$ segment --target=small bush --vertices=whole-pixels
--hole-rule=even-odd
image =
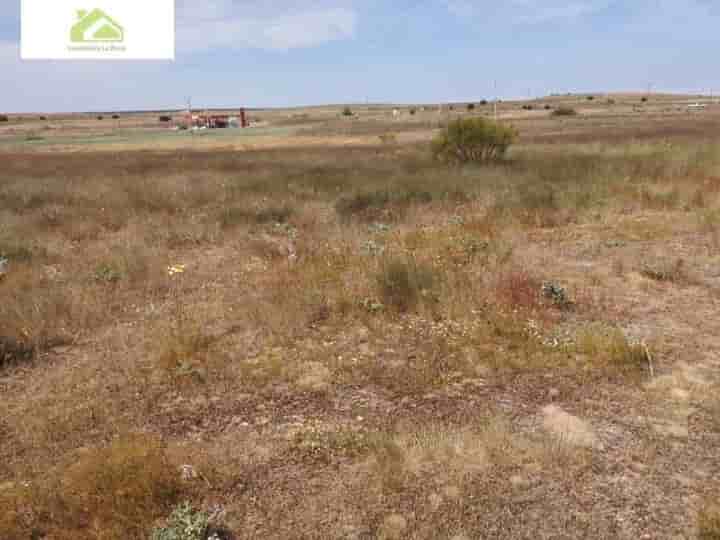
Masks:
[[[165,123],[170,122],[172,121],[172,117],[168,115],[162,115],[159,117],[159,121]]]
[[[483,118],[467,118],[454,120],[433,140],[432,151],[435,158],[449,163],[486,162],[502,158],[517,138],[517,131],[512,127]]]
[[[209,515],[202,511],[195,510],[189,502],[184,502],[176,507],[171,514],[165,527],[157,528],[152,532],[151,540],[206,540],[209,527]]]
[[[552,106],[548,104],[547,103],[544,107],[545,110],[552,110]]]
[[[595,324],[587,327],[579,332],[576,338],[576,344],[577,352],[587,355],[592,365],[614,369],[625,372],[640,372],[645,370],[650,364],[649,352],[646,346],[642,343],[630,341],[619,328],[607,327],[599,324]]]
[[[613,99],[611,98],[606,101],[607,105],[611,105],[611,106],[616,104],[616,101]]]
[[[439,281],[435,269],[418,263],[414,260],[406,260],[398,258],[392,258],[385,261],[376,277],[379,293],[384,305],[390,306],[401,312],[408,311],[415,308],[423,301],[435,299],[434,293]]]
[[[416,108],[410,108],[409,111],[410,115],[415,115],[417,111]]]
[[[44,121],[48,120],[47,119],[47,117],[45,116],[41,116],[40,115],[39,120]]]
[[[114,120],[120,119],[120,116],[116,114],[114,114],[113,116],[112,114],[112,119],[116,119]]]
[[[480,105],[482,106],[486,106],[488,105],[488,101],[485,99],[484,99],[480,101]]]
[[[575,116],[578,114],[576,110],[574,108],[566,106],[561,106],[554,110],[552,114],[554,116]]]
[[[7,122],[9,121],[9,117],[7,115],[1,114],[0,115],[0,122]]]
[[[645,103],[646,102],[648,101],[648,97],[644,96],[641,98],[641,102]]]
[[[589,101],[593,101],[595,100],[595,96],[590,95],[589,97],[588,95],[586,99]]]
[[[470,111],[474,111],[476,107],[474,103],[469,103],[467,106],[467,110]]]
[[[102,121],[104,118],[104,116],[100,115],[98,115],[97,118],[97,120]]]
[[[354,114],[352,110],[349,106],[345,106],[342,112],[342,116],[348,117],[352,117]]]
[[[86,450],[76,463],[59,471],[49,470],[27,488],[8,493],[0,489],[0,525],[4,539],[51,538],[81,540],[101,539],[108,540],[121,540],[147,538],[147,534],[156,520],[166,515],[176,503],[182,489],[179,471],[170,463],[163,447],[155,440],[138,436],[129,436],[116,441],[106,448]]]

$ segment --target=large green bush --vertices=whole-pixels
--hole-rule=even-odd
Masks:
[[[461,118],[451,121],[433,141],[432,150],[436,159],[451,163],[486,162],[502,158],[517,138],[517,131],[510,126],[480,117],[478,118]]]

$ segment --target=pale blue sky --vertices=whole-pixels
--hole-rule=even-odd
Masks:
[[[175,62],[24,62],[19,59],[19,0],[0,0],[0,112],[107,110],[180,108],[189,94],[198,107],[260,107],[372,101],[405,103],[479,100],[494,97],[493,80],[497,78],[499,98],[542,96],[551,92],[566,92],[644,90],[650,82],[656,91],[720,92],[720,0],[401,0],[177,0],[177,57]]]

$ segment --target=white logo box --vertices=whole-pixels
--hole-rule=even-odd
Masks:
[[[21,59],[29,60],[175,60],[175,0],[21,0]],[[76,40],[81,34],[83,41]]]

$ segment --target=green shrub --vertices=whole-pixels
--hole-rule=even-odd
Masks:
[[[488,101],[485,99],[484,99],[480,101],[480,105],[483,106],[484,106],[488,105]]]
[[[483,118],[466,118],[452,121],[432,142],[432,151],[435,158],[447,162],[455,163],[478,162],[486,162],[502,158],[517,138],[517,131],[512,127]]]
[[[349,106],[345,106],[342,112],[342,115],[348,117],[352,117],[354,114],[352,110]]]
[[[645,103],[646,102],[648,101],[648,97],[644,96],[641,98],[641,102]]]
[[[587,100],[589,101],[593,101],[595,100],[595,96],[589,95],[591,96],[587,96]]]
[[[163,115],[159,117],[159,121],[162,122],[170,122],[172,121],[172,117],[167,115]]]
[[[165,527],[157,528],[152,532],[151,540],[205,540],[209,525],[209,516],[205,512],[195,510],[189,502],[184,502],[176,507],[171,514]]]
[[[576,110],[574,108],[566,106],[561,106],[554,110],[552,114],[554,116],[575,116],[578,114]]]
[[[0,122],[7,122],[9,121],[9,117],[6,115],[2,114],[1,116],[0,114]]]
[[[474,103],[469,103],[467,106],[468,111],[472,111],[475,110],[475,106],[476,107]]]

